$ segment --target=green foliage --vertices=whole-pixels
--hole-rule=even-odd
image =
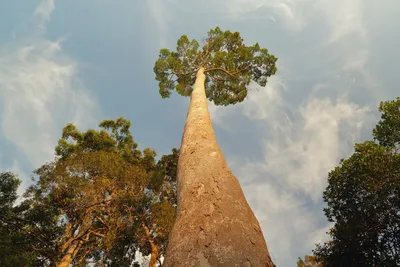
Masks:
[[[322,245],[318,245],[314,253],[323,266],[400,266],[400,155],[394,146],[398,141],[397,131],[400,120],[398,113],[399,101],[395,102],[383,102],[380,110],[384,112],[382,118],[374,132],[375,137],[379,142],[379,144],[369,141],[355,145],[355,153],[347,159],[341,161],[339,166],[328,174],[328,186],[324,193],[324,199],[327,205],[324,210],[328,220],[334,223],[334,227],[329,232],[332,240]]]
[[[197,71],[202,67],[207,75],[206,80],[206,94],[209,100],[214,102],[217,105],[225,105],[234,104],[243,101],[247,95],[248,87],[252,81],[264,87],[267,82],[267,78],[274,74],[277,70],[275,65],[277,58],[269,54],[267,49],[260,47],[258,43],[251,46],[245,45],[242,38],[238,32],[223,31],[218,27],[210,30],[201,49],[198,41],[194,40],[190,41],[186,35],[181,36],[177,42],[177,47],[176,51],[171,51],[167,49],[161,49],[159,57],[155,64],[154,69],[159,86],[160,95],[164,98],[169,97],[174,90],[182,96],[190,96],[192,91],[192,86],[195,80]]]
[[[381,117],[381,120],[373,131],[374,137],[381,145],[388,146],[400,146],[400,96],[396,100],[390,101],[381,102],[379,107],[379,111],[383,113]]]
[[[0,174],[0,214],[4,214],[12,208],[14,204],[18,197],[16,192],[18,187],[20,183],[20,181],[13,173],[9,172],[4,172]]]
[[[27,214],[28,206],[25,204],[16,205],[15,201],[17,200],[17,189],[21,181],[12,172],[2,172],[0,175],[0,244],[0,266],[46,266],[47,258],[48,254],[43,257],[39,258],[40,254],[34,249],[33,244],[39,244],[41,241],[40,237],[35,232],[31,231],[31,225],[38,222],[43,222],[42,219],[32,217],[31,214]],[[46,243],[42,243],[40,248],[43,249],[52,240],[46,240]]]
[[[114,152],[118,153],[128,161],[137,164],[140,159],[141,161],[141,151],[137,149],[138,145],[134,141],[133,137],[129,131],[130,125],[129,121],[121,117],[116,120],[105,120],[100,123],[102,130],[98,131],[91,129],[83,133],[79,132],[75,126],[69,123],[63,130],[61,139],[60,139],[56,148],[56,154],[62,158],[79,151],[87,152],[104,151]]]
[[[143,222],[150,232],[150,240],[144,229],[138,234],[142,238],[142,252],[146,254],[150,253],[151,249],[150,241],[151,242],[158,247],[158,253],[161,255],[165,255],[168,243],[168,237],[176,217],[176,206],[177,202],[176,187],[177,164],[179,157],[179,150],[174,148],[171,154],[163,155],[157,163],[155,168],[152,173],[148,189],[150,189],[148,195],[151,201],[144,205],[147,211],[146,216],[143,217]],[[147,250],[143,249],[146,246]]]
[[[179,150],[174,148],[171,154],[167,155],[163,155],[158,162],[155,170],[151,178],[150,187],[160,200],[161,201],[168,201],[171,205],[176,206],[177,203],[176,188],[177,168],[179,156]]]
[[[89,258],[97,265],[106,264],[110,266],[130,266],[135,259],[135,251],[141,251],[146,255],[151,253],[149,242],[157,245],[161,254],[165,252],[169,229],[175,218],[176,187],[174,185],[175,177],[169,177],[167,174],[177,175],[175,168],[179,150],[173,150],[173,154],[163,156],[159,162],[155,161],[156,151],[149,149],[139,150],[130,132],[130,122],[122,117],[114,121],[107,120],[100,123],[101,131],[90,129],[81,133],[74,125],[68,124],[64,129],[56,150],[57,159],[45,164],[34,172],[39,178],[36,185],[30,187],[26,193],[27,200],[23,203],[28,207],[26,214],[35,224],[29,226],[30,231],[36,233],[50,241],[40,249],[38,241],[30,245],[38,251],[40,256],[45,255],[51,264],[59,262],[72,250],[73,265],[84,266]],[[166,177],[155,186],[152,179],[157,173]],[[145,226],[152,234],[148,236],[143,230]],[[49,222],[39,221],[40,217],[45,218]]]

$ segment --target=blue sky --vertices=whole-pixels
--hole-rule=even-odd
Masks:
[[[242,185],[245,194],[260,222],[272,256],[277,266],[294,266],[297,258],[311,252],[315,242],[322,241],[329,226],[322,211],[322,193],[326,185],[327,173],[352,152],[352,143],[370,138],[372,128],[379,118],[377,107],[380,101],[392,99],[400,95],[398,73],[400,66],[400,37],[398,12],[400,4],[397,0],[374,1],[370,0],[252,0],[188,1],[166,0],[139,1],[73,0],[66,1],[48,0],[28,1],[1,1],[0,10],[0,169],[17,171],[24,182],[24,187],[29,184],[31,171],[52,158],[55,145],[65,124],[72,121],[82,129],[95,126],[102,120],[123,116],[131,120],[133,135],[142,148],[151,147],[164,154],[174,147],[179,147],[189,100],[175,95],[167,100],[160,99],[152,68],[161,47],[174,48],[176,40],[182,33],[201,40],[208,30],[216,26],[240,32],[247,43],[258,42],[279,58],[278,71],[265,88],[252,87],[249,96],[243,103],[229,107],[209,106],[217,138],[230,166]]]

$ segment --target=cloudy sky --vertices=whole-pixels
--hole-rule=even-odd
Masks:
[[[83,129],[96,126],[102,119],[112,119],[123,116],[131,120],[133,135],[142,148],[151,147],[163,154],[179,146],[189,100],[175,95],[169,100],[160,99],[152,68],[161,47],[175,48],[176,38],[183,34],[200,40],[210,28],[218,27],[240,32],[248,45],[257,42],[278,57],[278,71],[265,88],[251,88],[251,93],[243,103],[229,107],[210,107],[217,138],[230,166],[242,185],[245,194],[261,224],[273,259],[278,266],[295,266],[297,257],[311,252],[315,243],[324,240],[328,224],[323,213],[322,193],[326,185],[327,173],[352,152],[353,143],[370,138],[372,128],[379,118],[377,107],[380,101],[392,99],[400,95],[398,73],[400,66],[400,35],[398,13],[400,2],[396,0],[236,0],[202,1],[150,0],[146,1],[72,0],[67,1],[49,0],[26,1],[15,0],[0,2],[0,171],[15,170],[24,181],[23,186],[29,186],[31,171],[52,158],[55,145],[65,124],[73,122]]]

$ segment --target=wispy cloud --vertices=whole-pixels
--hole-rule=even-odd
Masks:
[[[44,0],[40,1],[37,7],[34,12],[34,18],[37,19],[37,24],[40,28],[44,29],[47,22],[50,21],[50,17],[55,8],[54,0]]]
[[[165,1],[161,0],[156,0],[152,1],[146,1],[149,11],[157,27],[158,31],[159,39],[159,43],[160,47],[165,47],[167,44],[168,24],[169,22],[168,9],[165,3]]]
[[[62,50],[61,41],[51,41],[46,39],[42,31],[34,31],[38,28],[45,29],[45,23],[49,21],[51,13],[54,9],[54,2],[50,0],[42,0],[34,12],[33,17],[37,19],[37,23],[32,25],[32,35],[16,39],[2,45],[0,52],[0,142],[12,144],[18,151],[1,151],[10,157],[14,157],[13,162],[17,169],[31,170],[52,159],[56,142],[61,133],[62,127],[69,122],[74,122],[80,125],[88,125],[94,118],[97,110],[96,101],[88,94],[79,78],[79,67],[77,61],[67,56]]]
[[[324,17],[326,21],[331,29],[330,36],[328,41],[332,43],[336,42],[345,37],[351,36],[352,38],[356,37],[361,38],[367,38],[367,31],[364,24],[363,19],[363,9],[362,0],[341,0],[333,2],[327,0],[323,0],[316,3],[315,7]]]
[[[305,16],[308,14],[304,12],[305,4],[307,4],[311,1],[287,0],[235,0],[226,2],[227,8],[230,12],[235,18],[239,18],[247,13],[256,11],[261,10],[265,12],[272,12],[275,16],[269,16],[274,22],[277,20],[291,30],[298,31],[304,28],[307,22]]]

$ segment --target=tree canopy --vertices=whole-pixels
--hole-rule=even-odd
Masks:
[[[263,48],[257,43],[251,46],[247,46],[243,41],[239,32],[223,31],[218,27],[207,32],[209,33],[201,48],[198,41],[194,39],[190,40],[185,34],[178,39],[176,51],[171,51],[168,49],[161,49],[159,57],[155,64],[154,69],[159,86],[160,95],[164,98],[169,97],[173,90],[183,96],[190,96],[196,76],[196,72],[202,67],[207,74],[206,81],[206,94],[209,100],[214,102],[217,105],[226,105],[238,103],[243,101],[247,95],[248,87],[252,81],[262,86],[266,85],[268,77],[274,74],[277,70],[275,65],[277,58],[269,54],[267,49]]]
[[[355,145],[355,152],[347,159],[341,161],[339,166],[328,174],[328,186],[324,193],[324,200],[328,206],[324,209],[327,219],[335,224],[329,233],[333,240],[318,246],[314,253],[323,266],[400,266],[400,155],[398,151],[400,127],[400,102],[399,98],[395,101],[382,102],[379,111],[383,112],[382,119],[373,131],[376,142],[368,141]]]

